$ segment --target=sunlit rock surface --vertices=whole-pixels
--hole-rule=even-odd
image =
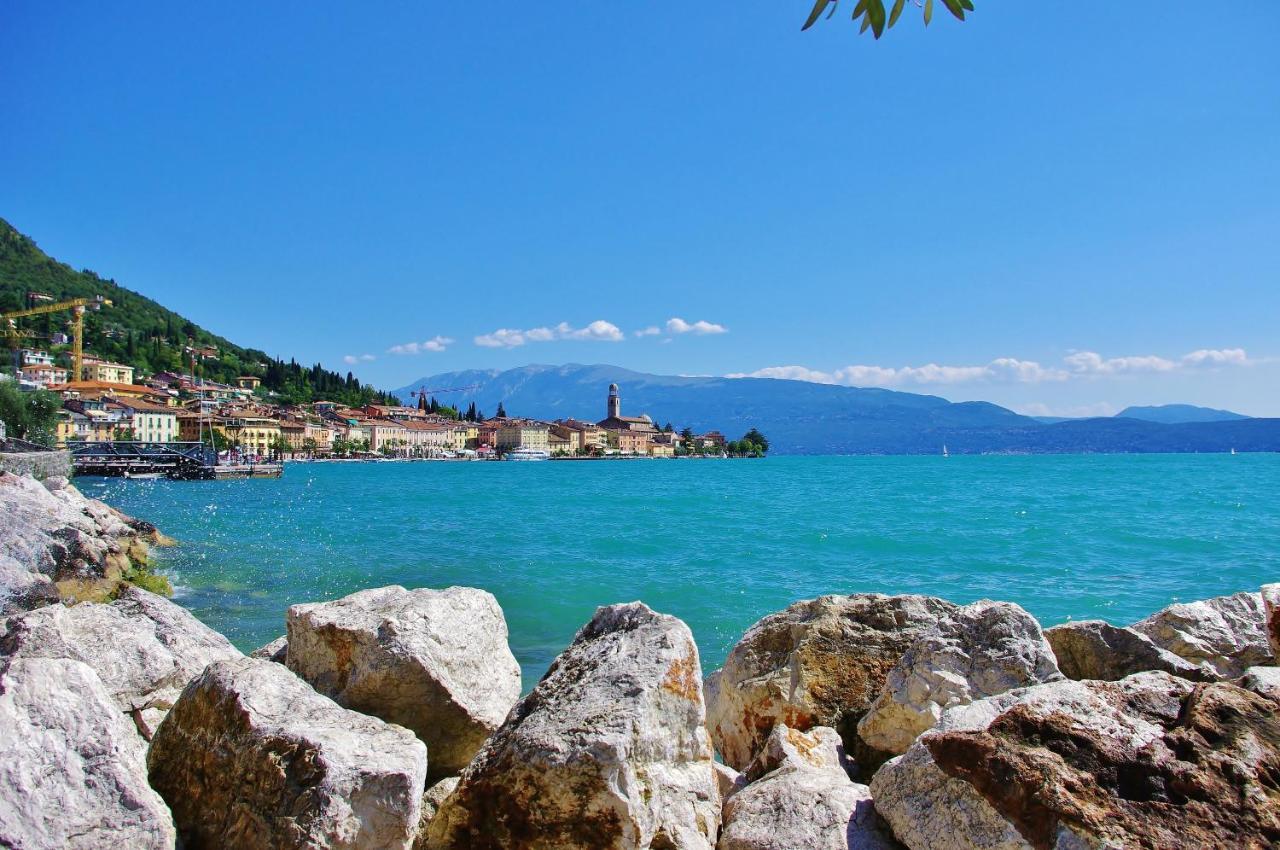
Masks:
[[[287,667],[341,705],[411,728],[429,747],[433,778],[459,774],[489,736],[501,724],[520,695],[520,668],[508,646],[506,621],[496,599],[486,591],[461,587],[410,590],[395,586],[362,591],[332,602],[294,605],[287,611]]]
[[[91,667],[77,660],[42,658],[0,658],[0,847],[39,850],[161,850],[174,847],[175,831],[169,810],[147,781],[145,745]]]
[[[715,845],[721,810],[719,785],[707,736],[698,650],[686,625],[638,602],[601,608],[482,749],[428,826],[425,847],[481,850],[641,850],[709,850]]]
[[[213,663],[187,687],[157,731],[148,754],[149,779],[170,806],[184,847],[256,849],[312,848],[409,848],[417,831],[426,779],[427,747],[408,730],[344,708],[316,692],[281,665],[260,659],[243,658]]]

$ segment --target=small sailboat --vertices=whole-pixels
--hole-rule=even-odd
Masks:
[[[942,447],[942,455],[944,458],[949,457],[949,453],[947,445],[944,443]]]
[[[1230,454],[1234,456],[1235,455],[1237,454],[1236,450],[1233,446],[1230,450]]]

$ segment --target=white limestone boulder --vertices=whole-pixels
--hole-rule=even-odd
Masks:
[[[868,747],[885,753],[902,754],[922,732],[934,726],[945,710],[1017,688],[1062,679],[1053,652],[1036,620],[1016,604],[983,600],[966,606],[948,614],[923,633],[891,670],[882,691],[858,725],[858,735]]]
[[[851,781],[840,735],[828,727],[816,727],[804,733],[779,724],[773,730],[747,772],[752,781],[726,799],[718,850],[885,850],[899,846],[886,834],[875,813],[868,786]]]
[[[161,797],[148,785],[144,744],[92,669],[81,661],[46,658],[0,658],[0,847],[45,850],[171,850],[176,837],[172,818]]]
[[[183,846],[254,850],[408,848],[416,835],[426,778],[427,749],[409,730],[341,707],[313,690],[281,665],[260,659],[244,658],[213,663],[188,685],[156,733],[147,757],[150,781],[170,805]]]
[[[1114,682],[1066,680],[1010,692],[946,712],[937,728],[922,735],[905,754],[886,763],[870,782],[877,811],[889,822],[897,839],[913,850],[1152,847],[1267,847],[1280,835],[1280,791],[1274,780],[1280,770],[1280,718],[1271,701],[1228,683],[1195,683],[1161,672],[1147,672]]]
[[[1209,676],[1226,679],[1240,677],[1249,666],[1276,664],[1266,632],[1263,601],[1260,592],[1241,593],[1188,603],[1174,604],[1129,627],[1147,636],[1157,645],[1198,666]]]
[[[715,845],[721,810],[718,782],[706,729],[698,650],[686,625],[676,618],[656,613],[640,602],[599,608],[530,694],[520,701],[501,728],[486,742],[428,826],[425,846],[434,850],[604,850],[709,850]]]
[[[248,654],[252,657],[271,661],[282,664],[287,664],[287,654],[288,648],[287,635],[282,635]]]
[[[163,597],[129,585],[122,585],[117,599],[109,604],[84,602],[73,606],[51,605],[11,618],[7,634],[0,641],[0,653],[21,658],[70,658],[89,664],[98,674],[121,710],[132,715],[138,731],[147,741],[184,686],[213,661],[238,658],[242,655],[225,637],[197,620],[189,611]]]
[[[1280,667],[1253,667],[1248,669],[1239,681],[1239,685],[1243,688],[1280,703]]]
[[[792,605],[755,623],[729,654],[722,669],[712,674],[707,680],[708,724],[713,742],[726,763],[740,771],[748,765],[778,723],[802,730],[821,725],[835,727],[852,748],[857,744],[854,726],[875,700],[901,656],[928,627],[957,610],[957,605],[930,596],[859,594],[848,596],[825,596]]]
[[[151,537],[133,526],[144,526],[97,500],[88,499],[64,479],[52,478],[43,484],[33,478],[0,471],[0,615],[19,613],[60,599],[107,598],[134,562],[146,559]]]
[[[460,774],[486,739],[501,724],[521,693],[520,668],[509,648],[507,625],[495,597],[482,590],[460,587],[437,590],[392,586],[358,592],[333,602],[293,605],[287,615],[287,666],[319,691],[342,705],[408,727],[429,746],[432,778]]]
[[[1260,593],[1264,610],[1264,628],[1273,657],[1280,660],[1280,583],[1273,583],[1262,586]]]
[[[430,785],[426,790],[423,796],[418,832],[418,836],[413,845],[414,850],[422,850],[426,845],[426,833],[427,827],[445,800],[453,793],[460,781],[460,777],[447,777]]]
[[[1060,670],[1068,679],[1116,681],[1142,671],[1162,671],[1194,681],[1201,681],[1211,678],[1198,666],[1158,646],[1147,636],[1129,628],[1115,626],[1100,620],[1088,620],[1062,624],[1045,630],[1045,636],[1053,650]]]

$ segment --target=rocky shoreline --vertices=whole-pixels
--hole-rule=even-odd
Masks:
[[[1128,627],[1091,620],[1043,629],[1023,608],[1003,601],[958,605],[935,597],[862,594],[807,599],[761,619],[744,634],[721,668],[704,678],[698,649],[686,624],[637,602],[601,607],[525,697],[499,603],[484,590],[379,588],[288,609],[281,638],[246,657],[184,609],[129,582],[162,535],[57,481],[2,475],[0,490],[0,846],[27,848],[515,848],[784,850],[858,848],[966,848],[1273,847],[1280,835],[1280,585],[1166,608]]]

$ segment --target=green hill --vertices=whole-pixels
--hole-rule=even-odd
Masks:
[[[196,376],[231,384],[238,376],[258,376],[264,389],[275,393],[282,402],[301,403],[323,398],[354,405],[389,401],[391,397],[357,381],[349,372],[345,375],[324,369],[319,363],[309,367],[269,357],[261,350],[244,348],[201,327],[150,299],[86,269],[79,272],[47,255],[31,239],[0,218],[0,313],[27,308],[29,291],[45,294],[57,301],[80,297],[104,296],[114,302],[111,307],[85,313],[84,351],[132,366],[143,376],[167,370],[185,373],[191,369],[184,348],[217,346],[218,357],[197,360]],[[20,319],[20,327],[37,332],[36,344],[55,353],[69,350],[69,346],[51,345],[50,335],[66,331],[67,312]]]

